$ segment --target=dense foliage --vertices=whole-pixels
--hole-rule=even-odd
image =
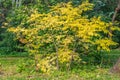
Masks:
[[[82,55],[87,55],[91,53],[97,54],[102,51],[110,51],[110,49],[115,48],[113,47],[118,48],[120,43],[119,32],[119,22],[116,22],[115,25],[112,24],[111,19],[114,12],[114,9],[117,5],[115,0],[48,0],[19,0],[19,2],[12,0],[1,0],[0,3],[0,36],[0,54],[18,52],[28,52],[30,59],[34,61],[35,62],[30,65],[35,66],[36,71],[48,72],[52,70],[61,69],[61,70],[65,68],[69,70],[76,66],[76,65],[80,65],[81,62],[82,64]],[[114,6],[110,6],[113,5],[114,3]]]

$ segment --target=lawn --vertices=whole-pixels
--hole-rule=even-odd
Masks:
[[[120,80],[120,78],[118,74],[113,74],[109,72],[111,71],[109,71],[112,66],[113,65],[110,65],[103,63],[101,67],[101,65],[81,65],[79,69],[74,69],[70,71],[52,71],[52,72],[48,74],[44,73],[32,72],[26,71],[22,72],[18,72],[17,69],[18,69],[18,65],[22,59],[23,63],[24,62],[26,61],[27,57],[14,57],[8,56],[8,57],[3,56],[1,57],[0,58],[0,80]],[[116,54],[120,52],[118,49],[117,51],[113,51],[110,53],[108,55],[116,53],[114,54]],[[104,57],[105,58],[107,55],[105,55]]]

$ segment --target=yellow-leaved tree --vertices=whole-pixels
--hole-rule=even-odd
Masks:
[[[108,35],[112,36],[111,32],[110,34],[110,29],[112,30],[116,29],[112,26],[111,27],[111,23],[107,23],[103,21],[100,20],[100,17],[95,17],[88,19],[89,18],[85,15],[82,15],[86,12],[90,10],[92,10],[94,5],[85,0],[82,4],[76,7],[74,6],[72,6],[71,2],[67,3],[59,3],[58,5],[54,6],[52,6],[50,12],[42,14],[35,10],[34,12],[29,18],[26,22],[28,24],[28,28],[24,27],[24,23],[20,24],[17,28],[14,28],[12,27],[7,30],[10,31],[16,34],[16,38],[26,46],[27,50],[30,54],[34,56],[36,70],[40,70],[44,72],[48,72],[54,69],[60,69],[64,64],[69,70],[73,62],[79,62],[80,60],[79,54],[76,51],[76,45],[80,43],[82,48],[83,48],[83,52],[85,52],[91,50],[91,48],[94,48],[94,50],[108,50],[109,52],[110,48],[108,48],[112,45],[116,45],[117,44],[110,39],[109,39]],[[40,49],[41,47],[47,50],[46,46],[48,45],[52,46],[53,50],[52,52],[46,52],[49,54],[46,54],[42,53],[42,49]],[[47,48],[50,49],[52,48]]]

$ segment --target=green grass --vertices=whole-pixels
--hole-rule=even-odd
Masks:
[[[20,62],[22,60],[24,62],[26,62],[27,57],[13,57],[7,56],[9,57],[5,56],[7,57],[3,56],[5,57],[0,57],[0,80],[120,80],[120,75],[116,74],[111,74],[109,71],[112,65],[107,65],[108,66],[110,67],[102,67],[99,65],[79,65],[81,66],[77,69],[74,69],[70,71],[52,71],[52,72],[48,74],[42,73],[29,72],[25,71],[20,73],[17,71],[17,66]],[[117,53],[116,54],[120,53],[119,49],[114,51],[110,52],[108,55],[111,54]],[[107,62],[107,57],[108,57],[107,54],[104,57]],[[106,66],[107,63],[105,64],[101,64],[105,66]]]

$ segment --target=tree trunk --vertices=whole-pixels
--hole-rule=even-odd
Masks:
[[[39,71],[38,60],[37,54],[34,55],[35,67],[35,71],[38,72]]]
[[[19,0],[19,8],[21,6],[22,0]]]
[[[54,40],[54,43],[56,51],[56,58],[57,56],[56,62],[57,70],[59,70],[59,65],[58,54],[58,48]]]
[[[120,58],[119,58],[115,65],[113,67],[110,71],[112,73],[120,73]]]
[[[13,8],[15,4],[15,0],[12,0],[12,6]]]
[[[120,9],[120,0],[119,1],[117,7],[115,10],[115,12],[112,18],[112,23],[114,23],[115,19],[117,14]]]
[[[14,8],[14,3],[16,7],[17,8],[21,6],[22,0],[12,0],[12,4]]]
[[[53,32],[50,32],[53,34],[51,34],[54,46],[55,46],[56,55],[57,59],[56,60],[56,65],[58,71],[59,69],[59,62],[58,55],[59,57],[58,50],[57,41],[54,39]]]
[[[19,0],[16,0],[16,9],[18,6]]]
[[[110,72],[115,73],[120,73],[120,58],[119,58],[115,65],[113,67],[110,71]],[[113,25],[117,14],[120,9],[120,0],[119,1],[119,2],[114,14],[112,20]],[[111,33],[112,33],[112,32],[111,31]]]
[[[70,63],[68,69],[68,71],[70,71],[73,63],[73,60],[74,56],[73,58],[74,50],[72,54],[71,52],[71,56]]]

